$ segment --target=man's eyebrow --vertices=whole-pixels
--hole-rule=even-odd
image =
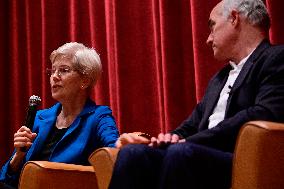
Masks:
[[[213,25],[215,25],[215,22],[211,19],[209,19],[208,22],[208,27],[211,28],[212,28]]]

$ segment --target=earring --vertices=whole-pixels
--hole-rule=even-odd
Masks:
[[[84,85],[82,85],[81,88],[84,89]]]

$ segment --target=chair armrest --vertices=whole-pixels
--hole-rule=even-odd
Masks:
[[[283,177],[284,173],[284,124],[280,123],[269,122],[263,121],[253,121],[245,124],[240,131],[238,138],[234,155],[233,166],[232,189],[248,188],[253,189],[279,189],[284,187],[284,181]]]
[[[92,166],[86,166],[70,164],[52,162],[42,161],[28,161],[24,166],[22,170],[19,182],[19,189],[60,189],[78,189],[76,188],[84,189],[97,188],[97,181],[96,177],[95,172]]]
[[[109,185],[111,178],[114,165],[119,149],[115,148],[103,147],[104,148],[100,148],[93,152],[89,157],[89,161],[90,163],[94,168],[95,169],[98,182],[99,189],[107,189]]]

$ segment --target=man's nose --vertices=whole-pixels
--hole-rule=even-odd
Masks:
[[[213,39],[212,34],[209,34],[209,35],[206,41],[206,44],[210,46],[211,44],[212,46]]]

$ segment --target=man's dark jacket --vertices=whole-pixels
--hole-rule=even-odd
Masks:
[[[245,63],[232,88],[228,100],[224,120],[219,123],[216,127],[208,130],[208,121],[209,117],[212,113],[217,102],[221,91],[226,83],[231,66],[227,65],[213,77],[209,83],[208,87],[202,100],[196,107],[190,116],[176,129],[172,132],[181,136],[190,142],[201,144],[224,151],[233,152],[239,130],[244,123],[254,120],[262,120],[280,122],[284,122],[284,46],[271,46],[268,41],[263,41],[254,51]]]

